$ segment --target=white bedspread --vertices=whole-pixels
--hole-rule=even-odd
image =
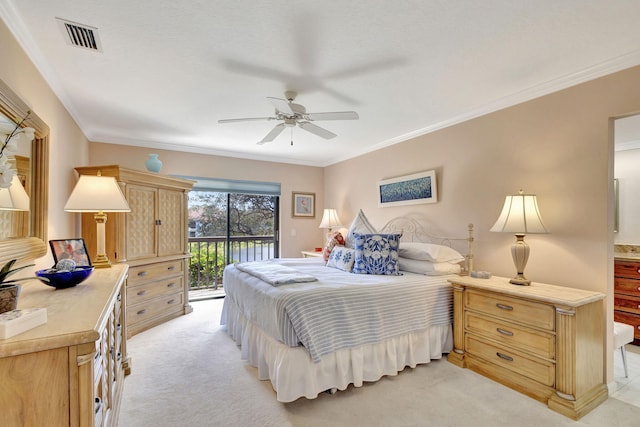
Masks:
[[[278,259],[278,263],[318,278],[316,282],[282,285],[275,287],[230,265],[225,269],[224,284],[226,295],[221,324],[227,325],[226,312],[227,301],[241,311],[244,318],[257,325],[271,337],[290,346],[304,345],[314,362],[319,362],[322,357],[344,348],[351,348],[365,344],[378,342],[415,331],[423,331],[432,326],[450,325],[452,317],[452,290],[447,280],[450,276],[427,276],[408,273],[401,276],[378,276],[354,274],[327,267],[318,258],[300,259]]]

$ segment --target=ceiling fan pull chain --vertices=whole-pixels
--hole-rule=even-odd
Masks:
[[[291,129],[291,140],[290,145],[293,146],[293,126]]]

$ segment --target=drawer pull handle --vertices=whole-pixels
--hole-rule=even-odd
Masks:
[[[496,355],[502,359],[507,361],[512,362],[513,360],[513,358],[509,356],[503,354],[499,352],[497,352]]]
[[[167,285],[168,288],[173,288],[175,286],[175,282],[173,282],[168,284]]]
[[[138,292],[137,293],[138,296],[142,296],[146,294],[146,290],[142,290]]]
[[[137,273],[137,276],[142,277],[147,275],[147,271],[141,271]]]
[[[169,305],[175,303],[175,299],[171,299],[173,300],[170,300],[166,303]]]
[[[512,336],[514,335],[513,332],[502,329],[500,328],[496,328],[497,332],[503,335],[508,336]]]
[[[141,315],[145,313],[146,313],[146,309],[142,309],[141,311],[140,309],[137,313],[137,315]]]
[[[513,310],[513,307],[499,303],[496,303],[496,307],[500,308],[501,309],[509,311]]]
[[[171,266],[167,268],[170,272],[171,271],[175,270],[175,266]]]

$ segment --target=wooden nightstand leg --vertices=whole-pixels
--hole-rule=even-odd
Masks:
[[[607,387],[603,384],[602,371],[603,358],[601,338],[603,334],[602,325],[603,321],[601,308],[596,303],[575,308],[556,306],[556,393],[549,398],[548,405],[551,409],[577,420],[608,398]],[[578,379],[578,371],[582,377]]]
[[[448,361],[460,367],[465,367],[464,358],[464,323],[463,314],[464,312],[463,307],[464,287],[453,285],[453,303],[454,317],[453,324],[454,346],[454,350],[447,356]]]

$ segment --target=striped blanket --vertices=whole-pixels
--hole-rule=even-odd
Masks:
[[[320,361],[322,357],[339,349],[377,342],[414,331],[423,331],[432,326],[449,325],[452,321],[452,289],[447,280],[450,276],[428,276],[406,273],[401,276],[373,276],[348,273],[325,266],[316,259],[284,259],[279,262],[318,278],[316,282],[285,285],[275,287],[238,270],[233,266],[228,266],[224,274],[224,286],[227,298],[240,309],[245,317],[257,325],[274,338],[290,346],[304,345],[314,362]]]

